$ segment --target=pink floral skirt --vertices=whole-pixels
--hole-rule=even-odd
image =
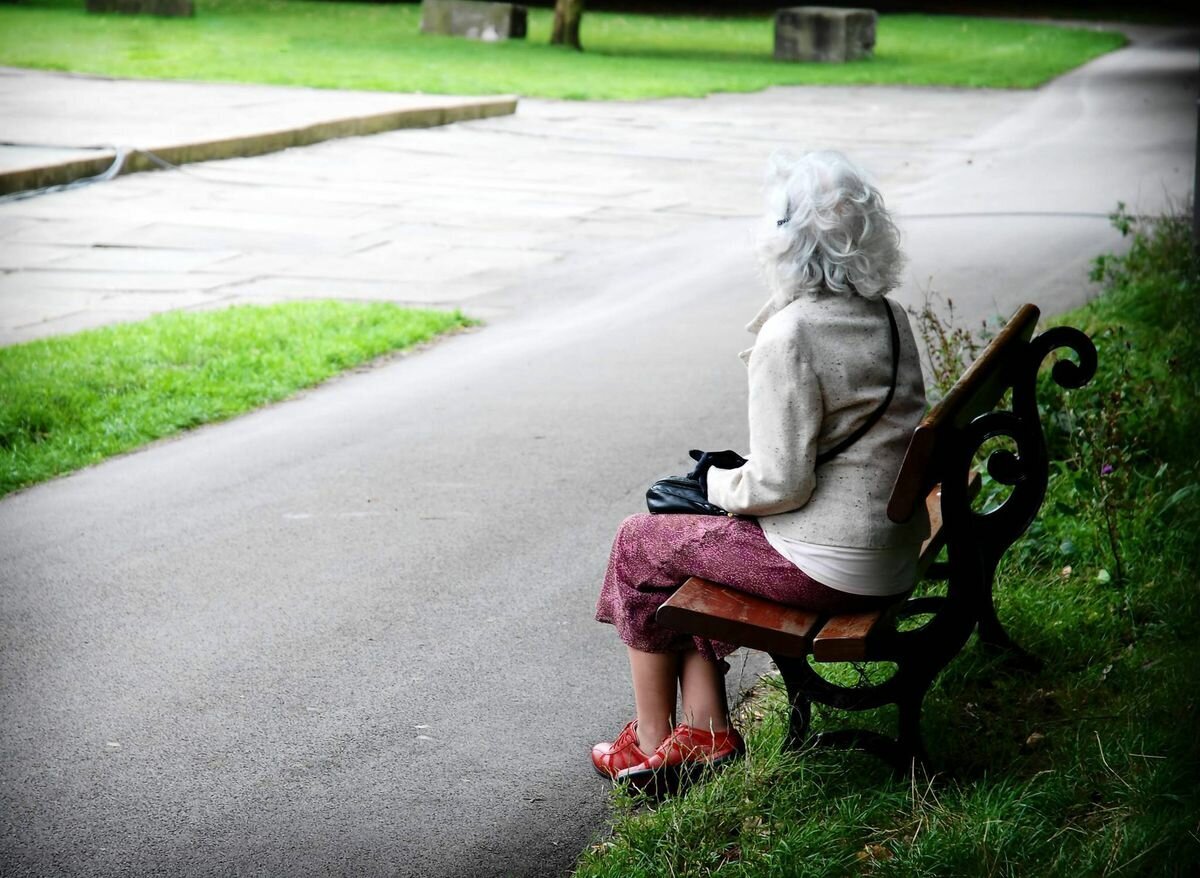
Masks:
[[[643,513],[631,516],[622,523],[615,539],[596,612],[596,620],[614,625],[622,642],[643,652],[681,652],[694,648],[714,663],[735,650],[737,646],[674,632],[658,625],[654,617],[658,608],[688,577],[697,576],[752,594],[805,609],[826,612],[851,612],[873,608],[881,602],[878,598],[841,592],[813,580],[772,547],[755,520],[717,516]]]

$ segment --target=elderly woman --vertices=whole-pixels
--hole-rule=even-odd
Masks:
[[[757,336],[753,348],[741,355],[748,365],[750,454],[743,464],[737,455],[718,455],[719,467],[699,472],[709,501],[740,517],[636,514],[621,524],[597,606],[597,620],[613,624],[628,649],[637,715],[614,740],[593,747],[592,762],[601,775],[636,784],[738,757],[745,747],[728,714],[723,679],[732,645],[681,635],[656,625],[655,611],[689,576],[699,576],[756,595],[810,610],[844,612],[871,608],[911,589],[920,545],[929,525],[920,517],[902,526],[889,521],[884,509],[912,433],[926,405],[917,349],[904,310],[883,297],[897,284],[902,262],[898,234],[879,193],[860,168],[838,152],[817,152],[798,157],[778,153],[770,162],[766,181],[767,209],[758,243],[759,261],[772,296],[747,328]],[[681,712],[676,716],[676,687],[681,692]]]

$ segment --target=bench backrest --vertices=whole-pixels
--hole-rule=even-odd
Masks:
[[[1021,307],[955,384],[947,395],[932,408],[917,427],[894,485],[887,511],[888,517],[894,522],[904,522],[911,518],[919,503],[924,503],[932,487],[943,480],[940,464],[945,458],[945,451],[955,432],[961,430],[977,416],[993,409],[1011,385],[1011,370],[1024,359],[1025,350],[1033,335],[1040,313],[1037,307],[1027,304]]]

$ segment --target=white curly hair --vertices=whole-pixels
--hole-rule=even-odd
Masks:
[[[800,156],[779,150],[769,160],[765,183],[766,215],[757,242],[758,261],[774,297],[782,306],[802,296],[814,296],[827,292],[844,295],[853,293],[876,300],[898,285],[904,261],[900,248],[899,233],[878,190],[867,179],[865,172],[842,153],[834,151],[810,152]]]

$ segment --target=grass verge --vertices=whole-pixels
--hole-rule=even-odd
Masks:
[[[266,306],[239,306],[219,311],[167,313],[142,322],[116,325],[66,336],[0,348],[0,496],[201,424],[221,420],[281,399],[347,369],[469,323],[461,313],[406,309],[390,304],[308,301]]]
[[[469,94],[507,93],[573,99],[630,99],[667,96],[700,96],[719,91],[742,92],[789,84],[895,84],[1017,88],[1033,87],[1123,44],[1124,36],[1110,32],[953,16],[887,15],[880,18],[875,58],[841,65],[780,63],[773,60],[773,24],[768,18],[700,18],[587,12],[583,26],[584,53],[548,45],[551,10],[529,9],[529,39],[495,44],[418,34],[420,10],[416,5],[301,2],[294,0],[197,0],[195,19],[87,14],[80,0],[26,0],[0,6],[0,64],[124,77],[232,81],[339,88]]]
[[[1104,296],[1061,320],[1090,333],[1101,355],[1098,376],[1088,388],[1068,392],[1042,387],[1055,470],[1040,520],[1006,557],[998,579],[999,612],[1017,640],[1047,661],[1035,675],[1010,673],[972,645],[946,670],[927,699],[923,728],[939,774],[897,779],[864,754],[821,752],[780,755],[786,700],[772,682],[747,706],[750,758],[681,798],[653,807],[617,794],[614,834],[583,854],[576,878],[607,876],[1024,876],[1193,875],[1200,871],[1200,750],[1194,670],[1200,662],[1200,460],[1195,439],[1200,423],[1200,266],[1186,219],[1170,218],[1143,227],[1118,214],[1117,223],[1135,236],[1128,255],[1098,260],[1096,274],[1107,285]],[[817,723],[837,726],[840,717],[824,712]]]

